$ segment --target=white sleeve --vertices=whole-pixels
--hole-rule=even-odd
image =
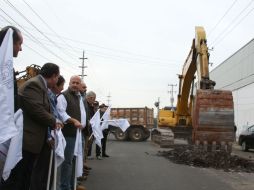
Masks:
[[[62,119],[62,123],[63,121],[64,123],[70,118],[72,118],[66,113],[67,103],[67,102],[64,96],[64,94],[63,96],[62,94],[58,96],[57,101],[57,105],[56,107],[58,112]]]

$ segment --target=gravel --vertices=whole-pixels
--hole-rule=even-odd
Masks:
[[[204,150],[195,148],[193,145],[180,145],[172,147],[172,150],[166,151],[160,151],[158,152],[158,156],[162,156],[177,164],[183,164],[191,166],[201,167],[206,168],[210,168],[221,169],[228,172],[244,172],[253,173],[254,171],[254,163],[253,161],[242,158],[236,155],[231,155],[224,151],[218,151],[208,152]]]

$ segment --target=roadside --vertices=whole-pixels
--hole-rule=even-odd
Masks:
[[[202,146],[197,146],[181,142],[181,140],[175,139],[174,145],[172,145],[171,149],[165,150],[160,150],[157,155],[164,157],[174,163],[204,168],[210,168],[219,169],[223,170],[227,172],[243,172],[254,173],[254,161],[253,157],[252,152],[244,152],[239,149],[241,148],[236,145],[233,146],[233,151],[230,155],[227,151],[218,151],[216,150],[212,151],[208,151]],[[212,147],[205,147],[209,149]]]
[[[240,146],[236,143],[234,143],[232,149],[232,155],[236,155],[243,158],[253,161],[254,161],[254,150],[252,149],[251,149],[247,152],[242,151]]]

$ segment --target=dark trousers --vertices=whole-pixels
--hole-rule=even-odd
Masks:
[[[101,155],[101,149],[96,143],[96,157]]]
[[[12,169],[11,173],[8,179],[5,182],[2,178],[1,185],[1,190],[29,190],[30,185],[30,181],[33,167],[34,162],[36,158],[36,155],[32,153],[25,151],[23,151],[23,157],[21,161],[16,165],[14,169]]]
[[[102,146],[102,155],[105,155],[106,153],[106,145],[108,133],[108,131],[103,131],[103,136],[105,137],[101,140]]]
[[[47,143],[45,141],[45,145],[44,145],[40,154],[35,154],[27,151],[23,151],[23,157],[22,159],[15,167],[11,172],[10,176],[5,182],[2,178],[1,185],[2,183],[1,190],[46,190],[47,181],[47,177],[49,166],[49,161],[50,149]]]
[[[92,145],[94,140],[92,136],[92,139],[89,140],[87,146],[87,156],[91,156],[92,150]],[[88,136],[88,138],[89,138],[89,137]]]
[[[105,155],[106,153],[106,145],[108,133],[108,130],[107,129],[103,130],[103,137],[105,138],[101,139],[102,151],[102,155]],[[101,154],[101,149],[97,144],[96,146],[96,156],[100,156]]]
[[[87,156],[91,156],[92,150],[92,145],[94,141],[95,140],[91,141],[91,142],[88,146],[88,152]],[[101,152],[101,151],[100,147],[96,144],[96,156],[100,156]]]
[[[46,143],[45,143],[40,154],[38,156],[34,164],[34,165],[31,177],[30,190],[46,190],[47,188],[47,183],[49,168],[50,159],[51,151],[52,150],[48,144]],[[53,165],[54,160],[52,160],[51,173],[51,177],[50,179],[52,182],[54,170],[54,163]]]

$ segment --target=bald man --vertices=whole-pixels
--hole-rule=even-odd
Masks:
[[[74,172],[75,168],[74,158],[74,152],[76,137],[76,132],[79,127],[81,129],[86,127],[87,114],[83,100],[80,93],[81,78],[78,76],[72,76],[70,80],[68,89],[58,96],[57,103],[57,109],[62,119],[63,119],[64,127],[62,131],[66,141],[66,146],[64,154],[65,158],[64,162],[61,166],[61,174],[60,181],[60,186],[61,190],[69,190],[74,189]]]
[[[81,81],[80,90],[81,95],[83,98],[84,100],[86,95],[87,90],[87,86],[84,81]]]

